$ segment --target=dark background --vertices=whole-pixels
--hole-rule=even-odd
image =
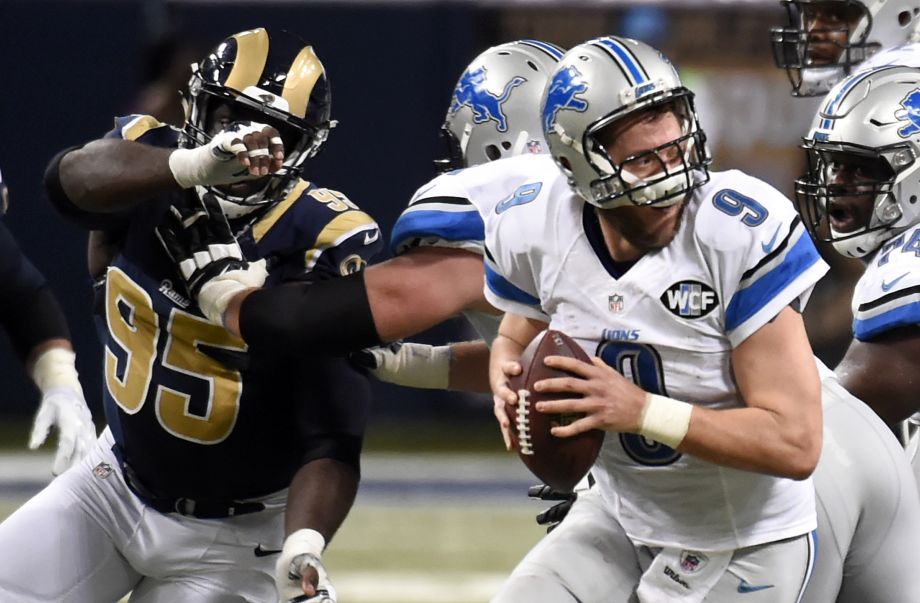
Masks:
[[[90,314],[90,284],[85,265],[85,233],[58,218],[42,195],[41,177],[48,160],[59,150],[97,138],[111,127],[113,116],[133,112],[151,102],[151,81],[176,91],[187,80],[187,64],[228,35],[248,28],[288,29],[313,44],[329,75],[333,97],[333,117],[340,122],[319,156],[308,163],[307,176],[323,186],[340,190],[376,218],[386,235],[413,192],[434,175],[431,161],[442,153],[437,137],[455,81],[470,60],[490,45],[530,36],[568,47],[592,37],[611,33],[638,37],[661,48],[708,96],[712,118],[701,113],[704,127],[725,131],[723,115],[737,115],[742,106],[767,134],[788,125],[793,114],[807,118],[812,109],[788,96],[784,74],[772,67],[767,30],[783,16],[778,2],[670,3],[655,7],[628,2],[558,2],[528,3],[416,2],[406,4],[377,2],[189,2],[0,0],[0,84],[2,88],[0,164],[12,197],[7,222],[26,253],[50,281],[64,307],[71,326],[82,382],[95,416],[100,419],[101,351]],[[375,406],[378,424],[412,424],[450,417],[456,426],[479,425],[494,437],[489,399],[461,394],[418,392],[378,384]],[[752,134],[749,122],[741,121],[741,132],[713,137],[717,157],[732,155],[733,165],[765,178],[788,194],[800,160],[794,144],[803,131],[778,138]],[[21,421],[34,411],[38,396],[7,344],[0,348],[3,371],[0,413]],[[842,323],[813,329],[817,349],[833,362],[847,336]],[[463,339],[474,336],[461,319],[422,336],[421,340]],[[823,296],[835,301],[839,296],[832,290]],[[178,93],[165,95],[178,105]]]

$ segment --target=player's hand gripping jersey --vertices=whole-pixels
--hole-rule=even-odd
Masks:
[[[486,217],[487,299],[498,308],[544,321],[575,338],[589,354],[598,356],[646,390],[712,408],[730,408],[744,405],[731,376],[730,352],[788,305],[799,307],[805,304],[814,284],[827,270],[789,200],[766,184],[737,171],[714,173],[709,183],[691,195],[677,236],[666,248],[645,255],[622,274],[607,251],[593,208],[576,198],[549,156],[508,161],[505,197]],[[730,550],[802,534],[815,528],[813,484],[732,469],[699,460],[633,434],[609,433],[593,472],[603,496],[632,539],[643,544],[709,550]]]
[[[220,326],[207,321],[184,290],[180,276],[153,233],[174,197],[166,195],[119,215],[83,214],[81,222],[97,228],[120,229],[124,245],[108,269],[104,294],[105,411],[122,459],[128,464],[127,478],[157,496],[202,499],[250,498],[285,488],[296,470],[311,459],[327,456],[331,440],[359,450],[368,404],[365,382],[343,359],[304,358],[297,350],[251,348]],[[299,180],[283,201],[230,222],[246,260],[268,259],[267,288],[289,281],[330,279],[361,269],[381,244],[377,224],[342,194]],[[116,128],[107,135],[165,147],[176,147],[177,131],[144,115],[116,119]],[[191,189],[173,195],[196,194]]]

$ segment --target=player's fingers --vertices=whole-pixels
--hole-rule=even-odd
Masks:
[[[544,364],[549,367],[571,372],[581,377],[589,377],[594,367],[593,365],[582,361],[578,359],[564,356],[553,355],[544,358]]]
[[[53,475],[59,475],[65,471],[70,467],[75,448],[75,441],[71,434],[69,437],[63,433],[60,432],[58,448],[53,462],[52,471]]]
[[[589,415],[572,422],[565,426],[560,426],[552,427],[550,431],[553,436],[562,438],[569,437],[597,428],[596,419]]]
[[[510,426],[510,422],[505,411],[505,401],[496,394],[493,398],[493,411],[498,421],[506,450],[510,451],[512,448],[510,434],[509,430]]]
[[[565,377],[555,377],[553,378],[543,379],[534,383],[534,391],[543,392],[574,393],[585,395],[589,390],[589,386],[590,382],[583,378]]]
[[[284,159],[284,152],[283,141],[278,131],[274,128],[270,126],[266,126],[262,131],[268,140],[268,149],[271,155],[273,165],[276,161],[278,165],[275,169],[280,166]]]
[[[522,372],[522,368],[519,362],[515,361],[505,361],[500,366],[502,373],[509,377],[518,375]]]
[[[589,406],[583,398],[569,398],[565,399],[541,401],[536,403],[535,407],[538,412],[549,414],[585,413],[589,410]]]
[[[30,436],[28,447],[34,450],[44,443],[49,433],[53,419],[53,415],[49,407],[42,407],[39,411],[33,423],[33,427]]]
[[[304,568],[301,580],[301,587],[306,595],[311,598],[317,594],[317,586],[319,579],[317,570],[312,566],[308,566]]]

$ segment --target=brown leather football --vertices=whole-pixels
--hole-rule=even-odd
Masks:
[[[571,491],[585,475],[596,459],[604,439],[604,432],[596,429],[571,437],[561,438],[552,435],[550,430],[553,426],[566,425],[584,415],[576,414],[546,414],[536,411],[534,406],[538,401],[571,398],[570,394],[542,393],[533,391],[533,383],[544,379],[574,375],[567,372],[548,367],[544,363],[545,357],[554,355],[572,357],[588,363],[590,359],[575,341],[563,333],[555,330],[546,330],[537,336],[525,349],[520,360],[523,373],[509,379],[509,387],[518,394],[518,405],[505,405],[511,424],[511,436],[513,444],[523,462],[534,475],[556,490]]]

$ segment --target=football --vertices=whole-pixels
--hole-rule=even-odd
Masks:
[[[571,437],[559,438],[550,433],[551,428],[558,425],[567,425],[583,415],[577,414],[546,414],[537,411],[534,406],[538,401],[571,398],[571,394],[541,393],[533,391],[533,383],[548,378],[574,376],[567,372],[548,367],[544,363],[545,357],[554,355],[572,357],[587,362],[591,360],[573,339],[561,332],[553,330],[546,330],[537,336],[525,349],[520,360],[522,373],[509,379],[509,387],[518,394],[518,402],[514,406],[506,405],[506,411],[511,423],[511,440],[523,462],[534,475],[552,488],[563,491],[571,491],[585,475],[596,459],[604,439],[604,432],[596,429]]]

